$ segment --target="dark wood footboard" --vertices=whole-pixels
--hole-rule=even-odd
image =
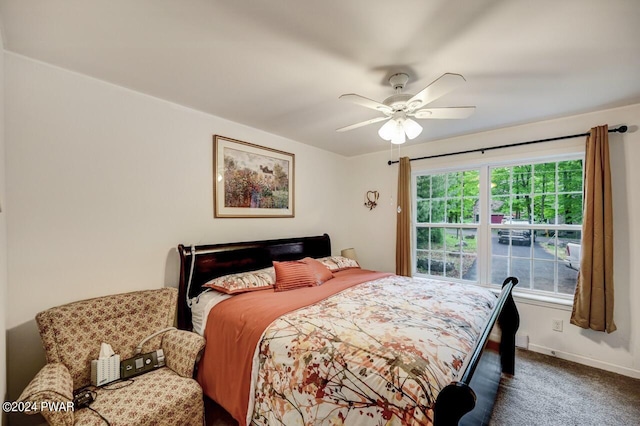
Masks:
[[[515,356],[515,336],[519,326],[519,315],[512,294],[513,287],[518,284],[518,278],[510,277],[504,281],[498,301],[475,347],[465,370],[460,376],[460,380],[447,385],[439,394],[434,407],[434,426],[467,425],[485,425],[489,423],[492,409],[501,373],[514,374]],[[491,351],[485,350],[492,330],[497,322],[501,329],[502,335],[499,350],[499,356]]]

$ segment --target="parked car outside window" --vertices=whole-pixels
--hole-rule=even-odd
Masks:
[[[566,253],[567,255],[565,259],[566,265],[570,268],[575,270],[579,270],[580,266],[581,254],[581,245],[574,243],[568,243],[566,246]]]
[[[509,240],[514,244],[527,245],[531,245],[532,242],[531,231],[530,229],[498,229],[498,242],[501,244],[509,244]],[[502,220],[502,224],[517,225],[529,225],[529,221],[525,220],[513,219],[506,217]]]

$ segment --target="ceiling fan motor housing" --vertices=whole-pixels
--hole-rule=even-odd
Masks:
[[[390,107],[395,111],[405,110],[407,106],[407,101],[412,98],[412,94],[403,94],[399,93],[389,97],[383,101],[383,105],[384,104]]]
[[[413,103],[410,106],[406,103],[414,96],[410,94],[402,94],[401,92],[408,81],[409,77],[406,73],[397,73],[392,75],[389,79],[390,84],[396,92],[396,93],[383,101],[384,104],[392,108],[393,111],[404,111],[408,109],[415,109],[420,106],[420,102]]]
[[[403,73],[397,73],[393,75],[389,78],[389,82],[391,86],[392,86],[394,90],[400,90],[404,89],[405,86],[408,81],[409,77],[407,74]]]

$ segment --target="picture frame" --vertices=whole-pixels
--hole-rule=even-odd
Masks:
[[[214,135],[213,148],[213,182],[214,218],[293,218],[295,213],[295,175],[295,155],[282,151],[219,135]]]

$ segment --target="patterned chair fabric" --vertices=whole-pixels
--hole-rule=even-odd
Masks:
[[[157,290],[140,291],[85,300],[53,308],[38,314],[36,318],[46,355],[47,364],[22,393],[20,401],[72,401],[72,391],[90,385],[90,361],[98,358],[101,342],[109,343],[122,360],[132,357],[136,346],[147,336],[173,325],[177,301],[177,289],[164,288]],[[204,347],[204,339],[196,334],[180,330],[172,330],[150,339],[142,348],[142,354],[162,347],[165,355],[166,367],[132,378],[131,382],[122,382],[94,389],[96,398],[91,407],[105,417],[111,425],[202,425],[204,413],[202,390],[192,377],[196,359]],[[105,424],[101,418],[88,408],[70,412],[42,411],[49,424],[80,425]]]

